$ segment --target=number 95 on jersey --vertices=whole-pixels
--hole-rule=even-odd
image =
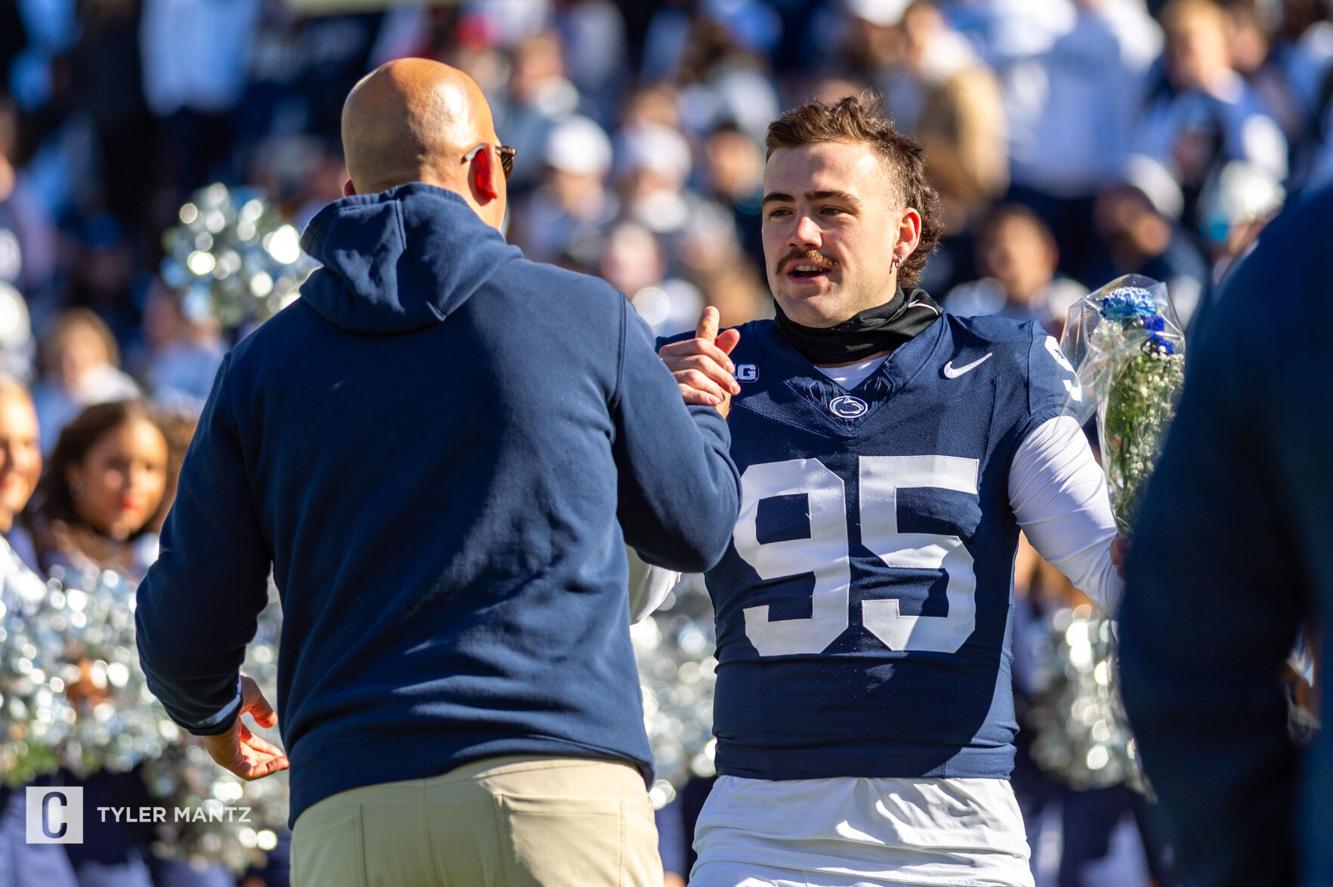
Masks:
[[[720,570],[752,574],[745,595],[728,595],[718,586],[731,585],[723,576],[709,576],[709,583],[724,627],[738,612],[745,637],[761,657],[828,653],[853,628],[849,651],[956,653],[977,630],[977,565],[964,540],[975,534],[981,519],[978,459],[942,455],[843,455],[827,459],[842,469],[839,473],[816,457],[750,465],[743,473],[741,510],[734,535],[734,552],[749,570]],[[1007,613],[1008,577],[1005,573],[1002,611]]]

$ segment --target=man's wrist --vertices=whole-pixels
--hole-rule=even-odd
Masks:
[[[239,714],[242,704],[242,695],[238,678],[236,694],[229,703],[213,715],[203,721],[193,725],[186,725],[186,729],[193,735],[200,736],[218,735],[228,732],[231,728]]]

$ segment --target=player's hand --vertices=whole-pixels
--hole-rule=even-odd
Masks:
[[[277,715],[252,678],[241,675],[241,707],[230,729],[222,734],[200,737],[209,753],[219,765],[245,780],[254,780],[289,768],[289,761],[281,749],[252,732],[242,721],[242,716],[248,712],[259,726],[270,728],[277,725]]]
[[[735,368],[729,356],[739,341],[739,331],[731,329],[719,334],[719,312],[714,306],[704,308],[698,324],[695,338],[666,345],[659,351],[659,355],[675,378],[685,403],[716,407],[724,417],[728,416],[731,396],[740,392],[740,388],[734,377]]]
[[[1129,551],[1130,541],[1128,537],[1121,535],[1117,535],[1111,544],[1110,549],[1111,559],[1119,577],[1125,579],[1125,566]]]

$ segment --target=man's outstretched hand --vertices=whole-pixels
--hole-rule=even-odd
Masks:
[[[684,401],[688,404],[715,406],[725,418],[728,414],[732,395],[740,393],[740,388],[734,377],[735,366],[728,356],[740,340],[739,330],[730,329],[719,334],[719,311],[710,305],[704,309],[698,324],[695,338],[665,345],[659,350],[659,355],[676,380]]]
[[[252,732],[242,721],[242,716],[248,712],[259,726],[270,728],[277,725],[277,715],[252,678],[241,675],[241,707],[230,729],[223,734],[201,737],[208,752],[219,765],[245,780],[255,780],[289,768],[289,761],[281,749]]]

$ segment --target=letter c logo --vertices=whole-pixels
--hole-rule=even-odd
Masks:
[[[62,792],[52,791],[45,795],[42,802],[42,829],[46,838],[53,840],[63,839],[69,829],[63,810],[68,807],[68,799]],[[51,817],[51,806],[53,801],[57,801],[60,808],[58,831],[53,831],[50,825]]]

